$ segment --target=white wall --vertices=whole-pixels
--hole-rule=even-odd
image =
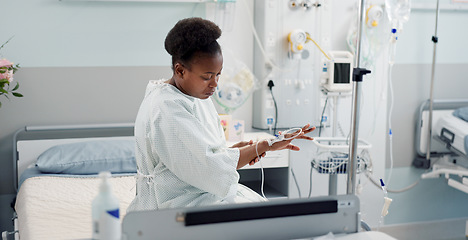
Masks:
[[[414,7],[411,12],[409,21],[404,24],[403,30],[397,43],[396,64],[432,64],[433,48],[434,45],[431,39],[435,33],[436,15],[435,5],[437,1],[427,1],[419,0],[413,2]],[[466,50],[465,41],[468,37],[468,32],[464,26],[468,21],[468,4],[465,2],[456,3],[456,1],[440,0],[440,10],[438,22],[438,33],[439,41],[437,45],[437,57],[436,62],[439,64],[468,63],[468,51]],[[454,10],[461,6],[466,10]]]
[[[9,37],[14,36],[13,40],[2,50],[4,56],[9,58],[25,67],[99,66],[166,66],[170,64],[170,57],[165,51],[163,45],[165,35],[180,18],[204,15],[204,4],[174,3],[128,2],[61,1],[57,0],[27,0],[25,1],[2,1],[2,15],[4,19],[8,19],[9,27],[4,29],[0,37],[0,42],[6,41]]]

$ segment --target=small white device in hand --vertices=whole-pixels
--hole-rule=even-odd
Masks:
[[[276,137],[272,139],[268,139],[267,141],[269,146],[272,146],[274,143],[279,142],[286,140],[294,139],[296,137],[303,132],[301,128],[292,128],[290,129],[289,129],[276,136]],[[295,135],[289,138],[285,138],[285,135],[291,133],[289,132],[294,132],[297,131],[299,132]]]

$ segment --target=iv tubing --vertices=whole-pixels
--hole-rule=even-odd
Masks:
[[[413,183],[404,188],[395,190],[386,188],[387,192],[394,193],[401,193],[409,190],[415,187],[420,181],[420,178]],[[366,176],[376,187],[381,188],[380,184],[373,178],[372,177],[369,173],[370,172],[366,172]]]
[[[258,153],[258,143],[261,141],[257,141],[255,149],[256,151],[257,157],[260,162],[261,172],[261,190],[262,196],[266,199],[267,199],[264,193],[264,171],[262,163],[260,160],[260,157]]]
[[[388,80],[390,99],[390,104],[388,116],[388,120],[389,138],[389,149],[390,167],[389,174],[386,181],[388,186],[389,184],[392,176],[393,166],[393,140],[392,123],[391,125],[394,100],[394,96],[392,82],[392,73],[393,63],[390,63],[389,69]]]
[[[261,182],[261,191],[262,195],[266,200],[266,197],[264,193],[264,171],[262,163],[260,160],[261,158],[258,152],[258,143],[261,141],[257,141],[255,147],[257,157],[260,162],[261,172],[261,177],[262,175]],[[293,139],[300,135],[302,132],[302,128],[292,128],[282,132],[281,135],[284,135],[292,131],[297,131],[297,134],[291,137],[287,138],[285,138],[282,140],[280,141],[285,141]],[[300,191],[298,185],[299,195],[300,197]],[[295,180],[295,176],[293,172],[292,173]],[[296,180],[296,184],[297,186],[297,182]],[[269,140],[268,143],[270,143]],[[292,169],[291,170],[292,172]]]

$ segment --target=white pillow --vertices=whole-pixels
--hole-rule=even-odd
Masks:
[[[132,173],[136,172],[135,152],[135,140],[113,140],[107,140],[89,141],[58,145],[50,148],[44,152],[38,157],[36,165],[41,172],[48,173],[77,174],[96,174],[102,171],[109,171],[113,173]]]

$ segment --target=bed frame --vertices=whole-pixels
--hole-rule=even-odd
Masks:
[[[447,184],[452,187],[464,192],[468,194],[468,157],[456,148],[452,146],[452,141],[449,132],[444,132],[444,127],[442,130],[442,137],[437,133],[432,136],[435,141],[431,141],[431,159],[426,160],[426,147],[428,136],[428,127],[425,123],[429,116],[428,107],[429,100],[422,103],[419,112],[416,131],[416,151],[418,155],[413,162],[414,166],[428,169],[431,168],[431,170],[421,175],[421,178],[437,178],[443,175],[447,180]],[[450,100],[434,100],[433,111],[433,122],[435,123],[441,117],[447,113],[449,113],[458,108],[468,106],[468,99],[462,99]],[[430,164],[432,158],[437,159],[437,163]]]
[[[412,163],[416,167],[427,169],[431,167],[431,162],[426,160],[426,152],[428,137],[428,125],[427,125],[429,117],[429,100],[422,102],[421,104],[418,113],[416,124],[415,148],[417,155]],[[433,103],[433,123],[436,123],[440,117],[460,107],[468,106],[468,99],[436,99]],[[433,136],[432,138],[438,141],[431,141],[431,156],[438,158],[445,155],[450,155],[455,157],[460,156],[458,150],[454,151],[452,147],[445,142]]]

